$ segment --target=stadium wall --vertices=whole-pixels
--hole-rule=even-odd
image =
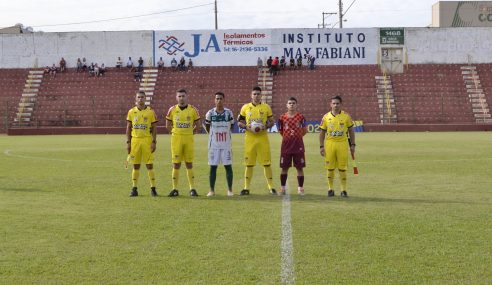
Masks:
[[[380,47],[396,47],[406,50],[409,64],[439,63],[443,64],[466,63],[492,63],[492,55],[489,51],[492,41],[492,28],[404,28],[404,43],[395,45],[380,45],[380,28],[362,28],[360,29],[277,29],[213,30],[157,31],[43,33],[21,34],[0,34],[0,68],[31,68],[35,66],[41,67],[58,63],[61,57],[65,58],[69,67],[74,67],[78,57],[86,57],[88,62],[104,63],[108,66],[114,66],[119,55],[125,63],[130,55],[135,63],[139,56],[143,57],[146,66],[153,65],[162,56],[167,66],[172,58],[192,59],[197,66],[255,66],[258,56],[265,61],[270,56],[305,56],[309,54],[316,57],[316,65],[345,65],[378,64]]]

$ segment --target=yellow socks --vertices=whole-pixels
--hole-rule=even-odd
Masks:
[[[273,187],[272,176],[272,170],[270,165],[266,166],[264,166],[264,174],[266,179],[267,179],[268,188],[270,191]]]
[[[251,180],[252,180],[253,171],[253,167],[246,167],[245,172],[245,184],[244,189],[250,189]]]
[[[341,191],[346,191],[347,179],[347,175],[345,170],[339,170],[340,180],[341,187]]]
[[[334,169],[332,170],[327,170],[328,186],[329,190],[333,190],[334,188],[334,179],[335,173]]]
[[[178,184],[179,180],[179,169],[177,169],[173,168],[172,171],[172,185],[173,189],[177,189]]]
[[[133,169],[132,172],[132,185],[133,187],[137,187],[138,183],[139,175],[139,169],[137,170],[138,169]]]
[[[151,187],[155,187],[155,174],[154,169],[147,169],[148,177],[149,177],[150,185]]]
[[[189,184],[190,190],[193,189],[195,189],[194,182],[194,173],[193,169],[188,169],[188,168],[186,169],[187,175],[187,176]]]

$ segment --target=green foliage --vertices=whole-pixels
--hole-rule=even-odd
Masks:
[[[146,169],[140,171],[140,198],[128,198],[131,187],[130,171],[123,168],[126,156],[124,136],[95,135],[91,136],[44,136],[0,137],[0,284],[280,284],[282,198],[269,196],[261,167],[256,166],[250,197],[226,197],[225,170],[219,166],[215,198],[204,197],[208,190],[208,171],[205,136],[196,136],[195,174],[197,189],[201,197],[189,198],[184,166],[180,178],[180,198],[164,197],[171,190],[169,136],[159,135],[155,166],[159,198],[151,198]],[[490,171],[492,167],[492,134],[483,133],[363,133],[357,135],[357,156],[360,176],[348,175],[349,199],[340,198],[337,178],[336,197],[328,199],[325,173],[316,134],[308,134],[305,139],[307,150],[306,197],[296,196],[296,171],[291,169],[289,179],[291,198],[293,241],[296,284],[492,284],[492,189]],[[237,195],[243,186],[242,148],[243,136],[234,135],[234,190]],[[280,136],[272,133],[271,138],[275,187],[280,188],[278,163]]]

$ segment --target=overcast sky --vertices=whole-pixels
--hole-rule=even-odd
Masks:
[[[0,5],[0,27],[6,27],[21,23],[25,26],[32,26],[35,31],[55,32],[78,31],[115,31],[138,30],[179,30],[214,29],[214,0],[191,0],[187,1],[169,0],[67,0],[1,0]],[[317,28],[322,22],[322,12],[338,12],[338,0],[269,0],[218,0],[218,19],[219,29],[289,28]],[[345,15],[344,28],[377,27],[425,27],[431,23],[431,7],[438,0],[416,0],[410,1],[388,0],[343,0]],[[325,22],[328,27],[338,27],[338,15],[326,16]],[[126,18],[121,20],[103,21],[115,18]],[[72,24],[70,23],[91,22],[94,23]],[[350,10],[346,11],[352,2]]]

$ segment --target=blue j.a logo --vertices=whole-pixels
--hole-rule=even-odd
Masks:
[[[201,48],[201,42],[202,34],[192,34],[193,42],[193,46],[192,53],[187,49],[185,49],[185,42],[181,42],[177,37],[173,36],[167,36],[166,39],[159,40],[159,48],[165,49],[168,55],[176,55],[177,52],[183,52],[184,50],[184,55],[188,57],[194,57],[198,56],[202,52],[209,52],[209,50],[213,52],[221,52],[221,50],[215,34],[211,34],[207,41],[205,48]]]

